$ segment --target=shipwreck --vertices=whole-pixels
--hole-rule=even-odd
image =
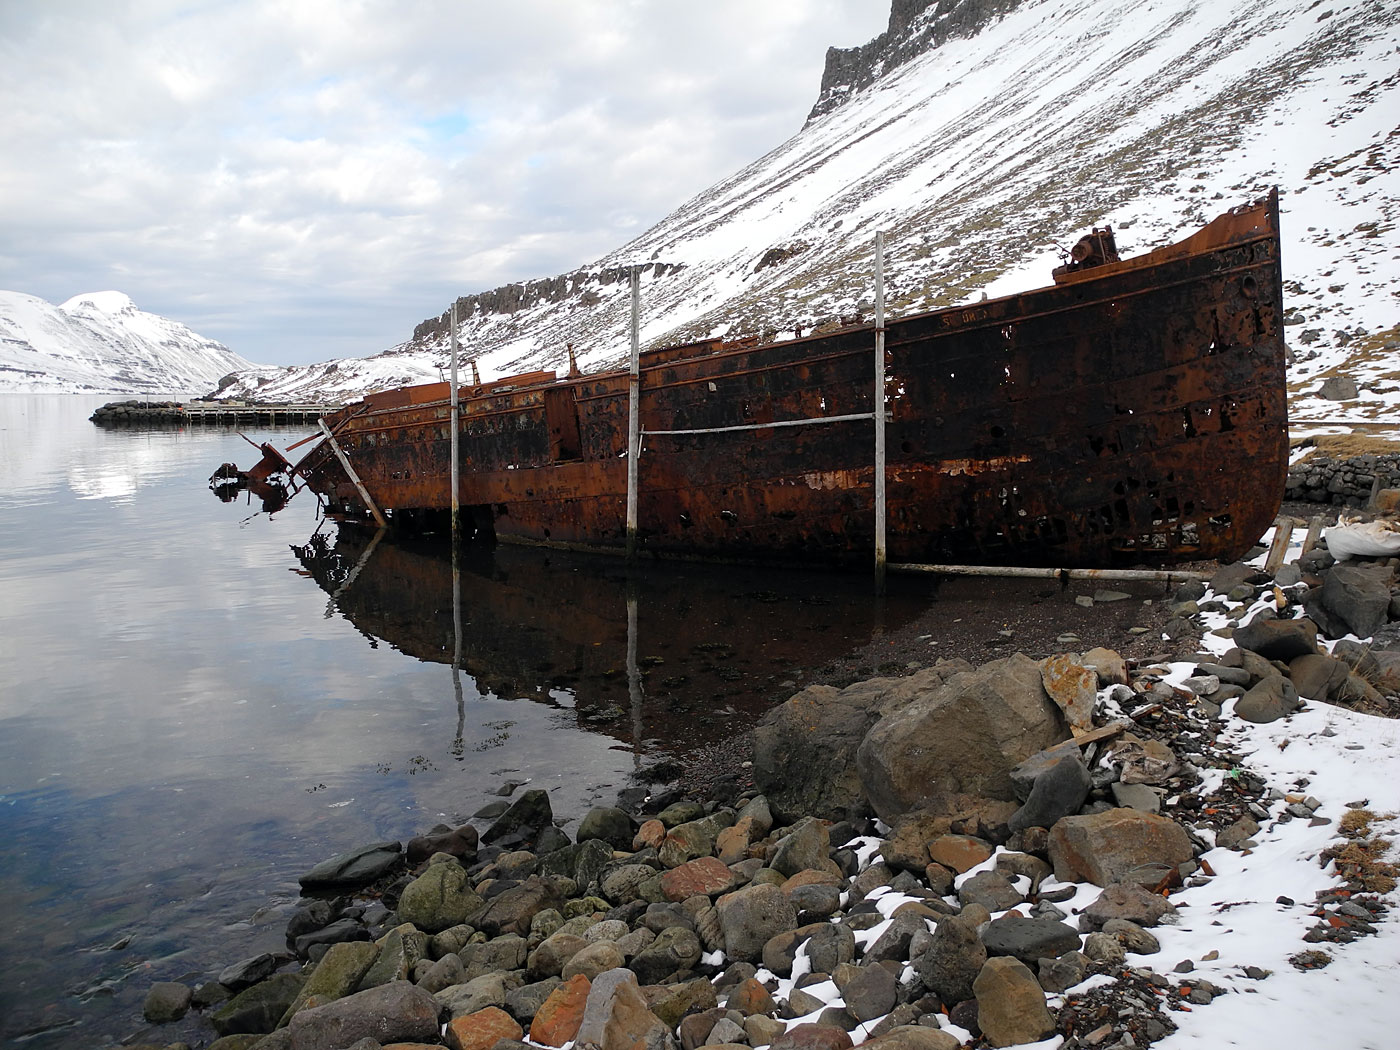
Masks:
[[[1108,227],[1080,239],[1050,285],[1024,293],[762,345],[714,340],[641,352],[632,368],[590,374],[538,372],[461,387],[454,403],[449,382],[375,392],[322,418],[319,440],[294,464],[273,450],[268,463],[319,494],[328,514],[341,520],[420,525],[457,513],[461,526],[500,541],[653,555],[863,565],[884,542],[890,563],[1088,567],[1154,566],[1242,556],[1273,521],[1283,496],[1288,452],[1277,193],[1224,214],[1179,242],[1121,260]]]

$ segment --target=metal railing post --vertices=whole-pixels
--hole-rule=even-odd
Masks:
[[[640,267],[633,265],[630,275],[631,309],[630,340],[628,438],[626,528],[626,556],[630,562],[636,555],[638,522],[638,497],[640,442],[639,386],[639,318],[640,298],[639,287]]]
[[[885,475],[886,457],[885,413],[885,331],[883,270],[884,264],[884,232],[877,231],[875,237],[875,353],[873,414],[874,418],[874,532],[875,536],[874,555],[875,588],[877,595],[885,592],[887,552],[886,535],[887,516]]]
[[[459,522],[459,478],[460,474],[459,451],[458,356],[458,315],[457,304],[454,299],[451,309],[450,426],[450,532],[453,549],[453,563],[456,564]]]

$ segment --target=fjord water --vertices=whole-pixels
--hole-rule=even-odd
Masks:
[[[0,395],[0,844],[0,1040],[25,1047],[99,1046],[143,1032],[149,1042],[210,1035],[197,1018],[158,1030],[142,1025],[139,1005],[153,980],[209,981],[227,963],[279,948],[300,872],[346,849],[468,819],[507,779],[549,789],[557,816],[576,819],[592,804],[610,804],[636,768],[723,737],[802,683],[802,671],[869,641],[875,632],[914,613],[914,597],[873,606],[864,578],[707,567],[651,566],[630,583],[615,560],[507,548],[472,551],[462,560],[454,621],[452,568],[445,549],[349,533],[339,541],[308,492],[272,516],[244,497],[225,505],[211,495],[206,478],[225,460],[247,467],[258,455],[232,428],[100,430],[86,419],[101,397]],[[634,600],[640,690],[628,690],[628,595]],[[284,448],[309,430],[245,432]]]

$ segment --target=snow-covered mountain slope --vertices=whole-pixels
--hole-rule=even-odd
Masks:
[[[776,338],[871,310],[873,234],[887,230],[887,291],[894,315],[1046,285],[1060,250],[1097,224],[1112,223],[1125,256],[1175,240],[1223,211],[1279,188],[1282,198],[1285,269],[1295,415],[1376,414],[1400,386],[1400,128],[1400,7],[1391,0],[1259,0],[1246,6],[1208,0],[895,0],[890,32],[860,51],[867,75],[829,89],[800,133],[739,173],[706,191],[628,245],[571,273],[460,298],[460,338],[486,378],[539,368],[562,368],[570,342],[587,368],[621,361],[628,345],[626,266],[642,263],[643,339],[648,346],[743,333]],[[410,340],[368,361],[340,361],[263,377],[262,396],[357,395],[383,379],[438,379],[449,338],[447,314],[419,324]],[[1349,372],[1363,388],[1361,399],[1341,405],[1311,397],[1324,377]],[[934,32],[949,19],[958,21],[958,33]],[[926,49],[908,57],[911,39]],[[853,53],[832,51],[831,64]]]
[[[115,290],[79,295],[58,306],[24,293],[0,291],[0,391],[170,394],[206,390],[228,374],[257,367],[218,342],[202,337],[175,321],[140,311],[127,296]]]

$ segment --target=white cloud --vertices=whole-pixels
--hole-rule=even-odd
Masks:
[[[0,130],[0,221],[10,242],[0,257],[0,286],[59,301],[92,288],[119,287],[151,311],[171,316],[254,360],[289,363],[374,352],[407,337],[417,320],[439,313],[451,296],[574,267],[615,248],[700,191],[795,134],[816,95],[826,46],[860,44],[884,28],[888,6],[875,0],[792,0],[761,5],[725,0],[699,6],[606,0],[417,3],[136,2],[123,5],[55,0],[0,7],[0,93],[8,115]]]

